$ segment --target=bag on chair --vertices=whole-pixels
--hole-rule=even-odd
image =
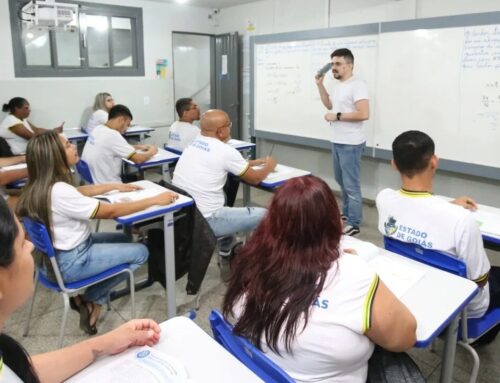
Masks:
[[[426,381],[417,365],[407,353],[401,352],[400,353],[388,351],[377,345],[369,361],[368,376],[368,383],[425,383]]]

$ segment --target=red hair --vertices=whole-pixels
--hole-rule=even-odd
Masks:
[[[303,317],[306,325],[312,304],[322,291],[327,274],[333,263],[339,256],[339,244],[342,233],[342,226],[338,206],[330,188],[322,179],[312,176],[291,179],[276,192],[270,205],[268,213],[231,265],[232,274],[223,304],[223,312],[226,317],[233,316],[233,308],[240,300],[243,304],[241,314],[237,319],[234,329],[236,333],[246,337],[260,349],[263,334],[268,346],[276,353],[279,339],[283,334],[286,349],[290,351],[292,342],[295,337],[299,320]]]

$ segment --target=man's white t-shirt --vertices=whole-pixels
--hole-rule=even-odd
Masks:
[[[341,252],[339,259],[334,263],[329,271],[323,290],[312,305],[306,328],[302,332],[303,322],[297,326],[297,336],[292,344],[292,353],[288,353],[283,342],[278,343],[279,355],[268,348],[263,337],[262,344],[263,350],[270,359],[283,369],[297,382],[346,383],[365,383],[367,378],[368,361],[373,352],[374,344],[365,334],[371,327],[371,306],[380,279],[359,256]],[[235,319],[241,314],[242,306],[238,305],[234,308]]]
[[[101,109],[97,109],[99,110],[94,111],[89,119],[86,129],[88,135],[89,134],[99,125],[104,125],[108,120],[108,112],[105,111]]]
[[[26,152],[26,148],[28,140],[24,138],[19,136],[11,131],[10,128],[17,125],[22,124],[28,130],[33,133],[33,131],[31,127],[26,119],[22,120],[11,114],[8,114],[4,119],[0,125],[0,137],[4,138],[10,147],[13,154],[16,155],[23,154]]]
[[[418,244],[425,248],[446,252],[465,262],[469,279],[480,282],[486,278],[490,268],[490,264],[484,249],[479,226],[469,211],[462,207],[451,203],[426,192],[410,192],[403,190],[384,189],[376,196],[376,203],[379,215],[378,229],[382,234],[399,240]],[[469,317],[474,318],[481,317],[487,309],[489,304],[489,287],[487,283],[473,299],[467,307]]]
[[[83,195],[73,186],[63,182],[58,182],[53,185],[51,193],[52,229],[53,237],[53,246],[58,250],[71,250],[87,239],[91,233],[90,220],[96,215],[99,205],[99,200],[89,197]]]
[[[227,178],[228,173],[240,176],[245,173],[249,166],[248,162],[242,157],[241,153],[227,144],[215,138],[199,135],[190,146],[185,149],[176,165],[173,179],[173,183],[186,191],[193,197],[200,212],[207,218],[220,208],[224,206],[225,200],[223,189]]]
[[[99,184],[121,182],[122,158],[131,158],[135,153],[134,147],[127,143],[124,137],[117,131],[110,128],[105,125],[98,125],[89,136],[85,145],[82,155],[82,159],[88,164],[94,183]]]
[[[193,124],[181,121],[175,121],[171,126],[169,130],[169,135],[168,146],[178,150],[182,151],[193,142],[200,132],[199,128]]]
[[[361,100],[369,100],[368,90],[365,82],[353,76],[345,81],[337,81],[330,94],[330,98],[332,103],[332,113],[350,113],[356,111],[355,103]],[[358,145],[364,143],[366,139],[363,129],[363,121],[352,122],[344,121],[343,120],[331,122],[332,137],[331,142],[340,144]]]

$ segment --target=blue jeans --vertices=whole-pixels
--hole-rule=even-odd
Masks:
[[[333,163],[335,180],[340,186],[342,194],[342,214],[347,217],[346,224],[354,226],[360,226],[362,219],[362,199],[360,183],[360,171],[361,159],[365,143],[357,145],[337,144],[332,144]]]
[[[118,265],[126,263],[130,264],[130,269],[134,271],[147,261],[148,257],[148,250],[145,245],[138,243],[130,243],[129,237],[122,233],[92,233],[90,237],[75,248],[68,251],[56,251],[56,258],[63,278],[65,282],[72,282],[93,276],[99,273]],[[128,274],[123,273],[87,288],[84,295],[86,300],[102,305],[106,303],[108,293],[117,285],[128,278]]]
[[[225,252],[230,250],[230,247],[233,241],[234,234],[238,232],[244,232],[252,230],[256,228],[267,213],[267,209],[258,207],[243,207],[239,208],[229,207],[222,207],[216,211],[213,215],[206,219],[212,229],[216,237],[223,237],[220,242],[220,250]]]

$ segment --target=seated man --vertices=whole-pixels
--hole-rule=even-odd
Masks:
[[[200,132],[200,129],[192,123],[200,119],[200,111],[198,105],[190,98],[182,98],[176,101],[176,111],[180,119],[172,124],[169,130],[168,146],[182,152],[185,148],[191,144]]]
[[[194,199],[198,208],[207,221],[217,237],[224,237],[220,244],[220,255],[227,258],[230,254],[233,236],[237,232],[248,231],[255,228],[266,213],[266,208],[246,207],[237,208],[224,206],[224,197],[223,188],[229,172],[238,176],[244,181],[251,184],[258,184],[276,167],[276,160],[271,157],[250,161],[245,160],[238,151],[225,143],[230,137],[231,122],[228,115],[223,110],[208,110],[201,119],[201,134],[183,152],[176,166],[172,183],[188,192]],[[258,169],[251,168],[256,165],[261,165]]]
[[[18,197],[17,196],[9,195],[6,190],[5,186],[10,183],[27,178],[28,175],[27,168],[15,169],[11,170],[5,167],[13,165],[21,164],[26,162],[24,154],[23,156],[16,156],[4,158],[0,158],[0,197],[7,201],[7,204],[12,208],[14,207]]]
[[[82,159],[88,164],[94,183],[98,184],[122,182],[121,174],[122,164],[122,158],[126,158],[131,160],[135,163],[142,163],[148,160],[158,152],[157,146],[147,145],[130,145],[122,136],[128,128],[133,117],[129,109],[123,105],[115,105],[110,109],[108,119],[105,125],[98,125],[89,136],[84,148],[82,155]]]
[[[500,267],[490,267],[490,263],[485,252],[479,226],[469,211],[477,208],[475,202],[470,197],[461,197],[450,202],[432,195],[433,178],[438,166],[438,158],[434,153],[434,141],[426,134],[419,131],[408,131],[399,135],[392,144],[393,156],[392,165],[400,172],[403,186],[399,190],[385,189],[378,194],[376,201],[379,217],[378,230],[384,235],[406,242],[417,243],[423,247],[448,253],[464,261],[467,267],[467,274],[470,279],[476,282],[480,290],[467,307],[469,318],[480,318],[489,308],[500,307]],[[493,340],[500,328],[496,328],[485,335],[480,340]]]

